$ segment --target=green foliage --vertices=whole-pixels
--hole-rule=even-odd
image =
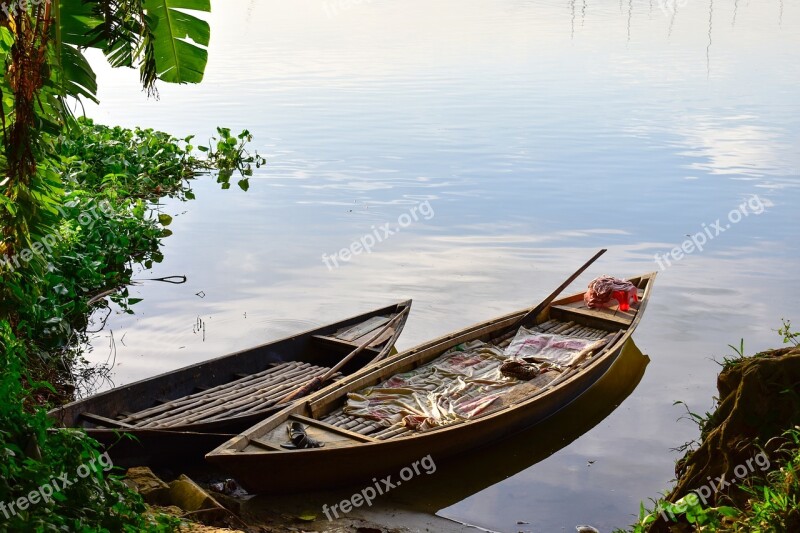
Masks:
[[[160,152],[157,147],[165,134],[141,132],[137,135],[129,130],[104,128],[87,121],[72,129],[57,145],[64,153],[51,168],[64,177],[69,190],[63,197],[63,204],[55,208],[56,216],[46,235],[32,235],[28,247],[5,261],[2,313],[15,315],[17,332],[30,341],[31,350],[45,358],[58,354],[76,340],[74,331],[82,329],[91,310],[88,301],[96,293],[128,285],[135,262],[150,266],[162,258],[158,248],[165,230],[141,197],[155,197],[161,182],[177,191],[182,177],[173,178],[171,172],[181,172],[185,153],[167,144]],[[109,136],[108,131],[115,131],[118,138],[128,138],[130,142],[126,144]],[[153,169],[141,174],[143,168]],[[125,309],[124,293],[121,303]]]
[[[791,344],[795,346],[800,346],[800,332],[793,332],[792,329],[791,322],[784,318],[782,321],[782,327],[777,330],[779,334],[783,337],[784,344]]]
[[[158,212],[158,199],[166,195],[184,199],[192,198],[189,180],[219,163],[228,169],[249,171],[250,157],[243,144],[251,138],[247,132],[221,147],[211,144],[207,160],[194,157],[190,139],[180,141],[164,133],[146,129],[109,128],[81,119],[51,143],[58,156],[39,167],[39,171],[63,176],[62,203],[48,206],[52,222],[48,234],[27,236],[28,247],[12,258],[3,258],[0,274],[2,298],[0,317],[13,317],[13,329],[7,320],[0,321],[0,340],[4,346],[0,389],[0,453],[6,453],[5,462],[0,461],[0,501],[13,501],[63,472],[74,472],[78,466],[100,455],[96,443],[81,432],[54,430],[42,409],[28,413],[23,406],[44,391],[55,392],[48,383],[36,383],[29,370],[52,367],[69,372],[78,356],[75,346],[82,341],[87,318],[96,306],[108,305],[100,295],[107,295],[127,313],[138,300],[129,297],[127,289],[136,263],[148,268],[164,259],[159,249],[162,238],[169,234],[170,215]],[[60,496],[15,515],[7,526],[0,511],[0,530],[136,531],[169,529],[171,524],[143,518],[143,503],[126,489],[117,478],[100,471],[65,490]],[[26,446],[38,450],[32,457]],[[17,204],[6,205],[12,213]]]
[[[29,261],[23,261],[25,249],[12,258],[1,258],[6,264],[0,268],[5,283],[0,291],[4,297],[0,313],[16,315],[18,332],[31,341],[30,349],[44,358],[59,354],[74,343],[92,308],[89,303],[93,296],[110,290],[114,301],[125,311],[131,312],[127,290],[135,263],[150,268],[164,259],[159,249],[162,238],[170,234],[171,216],[158,212],[157,200],[166,195],[183,199],[194,198],[189,181],[199,173],[220,166],[229,177],[234,170],[251,175],[250,163],[264,161],[258,155],[250,156],[244,144],[252,138],[247,131],[233,138],[228,129],[218,128],[223,138],[206,149],[207,160],[194,157],[190,138],[181,141],[165,133],[147,129],[110,128],[81,118],[54,143],[59,158],[47,169],[62,176],[66,189],[62,205],[53,206],[49,234],[29,236],[28,251]],[[29,253],[37,246],[41,253]]]
[[[73,116],[66,102],[69,98],[97,100],[97,82],[95,73],[83,53],[86,48],[97,48],[104,52],[112,66],[139,67],[144,88],[153,93],[156,79],[178,83],[198,83],[202,78],[207,62],[207,47],[210,37],[209,25],[191,13],[211,11],[209,0],[61,0],[57,2],[15,2],[15,9],[0,16],[0,62],[4,74],[0,83],[3,137],[0,153],[0,174],[4,177],[0,191],[1,254],[25,248],[25,240],[46,234],[52,230],[48,204],[59,204],[61,183],[60,176],[49,171],[48,166],[59,156],[48,136],[57,137],[63,128],[71,124]]]
[[[682,405],[687,413],[678,419],[689,419],[697,425],[701,433],[701,439],[705,437],[708,432],[714,427],[715,421],[714,412],[706,411],[703,415],[692,411],[686,403],[682,401],[675,401],[672,405]],[[697,441],[690,441],[676,448],[677,451],[683,452],[694,447],[697,443]]]
[[[247,132],[238,138],[243,142],[230,144],[227,138],[202,161],[192,156],[193,147],[161,132],[104,127],[73,118],[65,99],[72,97],[97,101],[97,79],[82,50],[92,47],[102,50],[112,66],[139,67],[144,88],[152,93],[156,79],[180,83],[201,81],[207,61],[208,24],[186,11],[210,11],[209,0],[62,0],[54,2],[20,2],[0,20],[0,92],[3,134],[0,144],[0,361],[0,494],[0,531],[160,531],[174,529],[174,521],[149,519],[142,501],[116,477],[99,468],[50,497],[26,507],[24,498],[63,473],[72,476],[82,467],[101,458],[98,444],[79,431],[54,429],[42,408],[27,411],[24,405],[42,401],[38,390],[55,391],[49,383],[36,383],[29,371],[54,358],[66,363],[56,368],[69,374],[71,364],[62,355],[75,346],[94,303],[103,304],[102,295],[109,295],[126,310],[136,301],[126,294],[134,262],[149,267],[163,257],[157,249],[171,219],[156,210],[152,202],[165,195],[193,198],[188,182],[195,172],[220,165],[224,189],[235,169],[243,173],[239,186],[246,190],[251,163],[264,161],[247,155],[243,145],[251,139]],[[17,512],[8,513],[5,505],[18,501]]]
[[[87,314],[91,311],[88,301],[96,293],[129,284],[135,262],[149,264],[162,259],[158,249],[163,230],[155,219],[134,215],[136,201],[124,200],[113,203],[106,199],[98,200],[81,191],[69,193],[61,210],[63,218],[55,233],[50,235],[47,242],[53,242],[50,253],[44,249],[46,265],[42,268],[30,264],[6,283],[14,293],[17,305],[18,329],[26,338],[35,340],[32,344],[43,357],[66,348],[75,340],[72,331],[83,328]]]
[[[84,189],[115,198],[123,197],[155,200],[164,196],[181,196],[188,187],[187,180],[194,177],[197,171],[207,166],[192,156],[189,139],[182,141],[168,134],[150,129],[111,127],[95,124],[91,119],[80,119],[67,130],[58,143],[57,149],[67,186],[73,189]]]
[[[734,352],[732,356],[724,356],[721,362],[717,363],[725,370],[740,363],[744,359],[746,358],[744,340],[742,337],[738,346],[729,343],[728,347]]]
[[[210,39],[210,26],[190,12],[210,12],[210,2],[206,0],[129,0],[122,2],[111,0],[63,0],[54,3],[55,21],[51,64],[59,66],[60,83],[56,85],[64,96],[78,96],[96,99],[96,83],[94,73],[80,50],[88,47],[97,48],[104,52],[110,64],[115,67],[136,67],[140,68],[142,84],[151,91],[157,79],[171,83],[199,83],[203,78],[208,56],[206,48]]]
[[[28,392],[23,386],[26,377],[23,365],[26,359],[22,343],[15,338],[7,321],[0,322],[0,364],[4,368],[0,378],[0,429],[0,500],[3,504],[0,514],[0,531],[114,531],[124,532],[173,530],[176,523],[164,517],[155,518],[145,514],[146,508],[140,497],[125,486],[119,476],[113,474],[108,456],[102,456],[96,442],[77,430],[56,430],[42,407],[30,412],[23,407]],[[66,475],[71,484],[58,490],[64,483],[62,475]],[[46,485],[52,489],[52,497],[42,498],[49,492]]]
[[[146,11],[145,21],[153,41],[153,54],[159,79],[173,83],[198,83],[202,81],[207,60],[207,48],[210,38],[210,29],[208,23],[185,11],[190,10],[209,12],[211,8],[209,0],[144,0],[144,7]]]
[[[253,173],[252,168],[254,164],[258,169],[266,162],[257,152],[251,155],[245,147],[252,141],[252,136],[249,131],[244,130],[237,136],[233,136],[230,129],[217,127],[219,138],[212,137],[208,147],[198,146],[199,151],[207,153],[208,158],[205,163],[209,167],[218,170],[217,182],[222,184],[222,189],[228,189],[230,185],[230,179],[235,171],[242,175],[237,184],[244,191],[249,190],[249,178]]]

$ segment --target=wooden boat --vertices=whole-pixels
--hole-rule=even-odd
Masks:
[[[633,392],[639,384],[650,359],[640,352],[632,337],[625,345],[616,361],[604,375],[576,400],[543,421],[527,428],[510,438],[493,442],[458,455],[444,461],[437,461],[435,475],[424,477],[425,483],[409,483],[398,488],[391,496],[393,503],[404,505],[416,511],[435,514],[519,473],[544,460],[568,446],[610,416]],[[447,512],[440,515],[453,519]],[[326,502],[333,500],[327,497]]]
[[[208,461],[232,474],[250,491],[263,492],[308,490],[360,483],[372,483],[383,474],[392,474],[399,485],[398,475],[429,456],[431,461],[437,461],[499,439],[545,419],[573,401],[600,379],[614,363],[640,321],[650,297],[655,273],[629,279],[638,289],[639,305],[625,312],[616,306],[603,309],[587,309],[581,293],[553,301],[553,296],[532,310],[527,309],[481,323],[426,343],[395,356],[383,366],[369,369],[295,403],[230,440],[205,456]],[[370,418],[358,417],[343,411],[349,395],[386,382],[433,362],[438,362],[464,348],[465,344],[476,340],[505,348],[521,324],[530,331],[586,339],[605,339],[605,345],[584,351],[576,359],[523,396],[509,394],[510,402],[501,397],[499,403],[471,418],[453,421],[422,431],[411,429],[401,424],[387,427]],[[310,438],[324,445],[318,448],[286,449],[288,427],[302,424]]]
[[[322,376],[349,354],[361,348],[360,352],[347,362],[335,376],[334,380],[358,371],[372,361],[388,356],[407,321],[411,300],[378,309],[312,330],[113,389],[54,409],[48,414],[65,427],[83,428],[91,436],[107,446],[113,446],[112,458],[125,462],[198,458],[228,438],[283,407],[279,402],[313,378]],[[120,434],[137,438],[119,440]]]

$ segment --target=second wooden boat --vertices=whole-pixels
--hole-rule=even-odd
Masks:
[[[234,475],[248,489],[254,492],[299,491],[371,482],[384,474],[391,474],[398,485],[425,457],[430,463],[498,439],[543,420],[575,400],[609,370],[640,321],[650,297],[655,273],[630,278],[638,293],[639,305],[623,312],[618,306],[591,310],[585,305],[583,292],[552,302],[552,297],[537,306],[484,322],[429,342],[398,355],[382,367],[366,371],[284,409],[209,453],[205,459]],[[519,354],[527,343],[535,345],[544,340],[584,346],[562,363],[541,365],[539,375],[530,381],[497,378],[509,349]],[[313,442],[323,447],[289,449],[289,435],[300,427]],[[415,380],[421,381],[426,392],[417,395],[413,389]],[[453,375],[453,386],[438,394]]]
[[[314,378],[322,376],[349,354],[361,347],[360,352],[343,366],[334,379],[357,372],[370,362],[384,358],[391,352],[406,322],[411,304],[408,300],[272,342],[113,389],[54,409],[48,414],[63,426],[83,428],[91,436],[107,446],[113,446],[112,455],[116,463],[147,463],[198,458],[226,439],[283,407],[279,402]],[[120,440],[120,434],[136,438]]]

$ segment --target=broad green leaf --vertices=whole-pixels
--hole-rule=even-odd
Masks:
[[[63,88],[67,95],[72,96],[83,96],[97,103],[97,86],[96,75],[82,53],[77,49],[70,45],[65,44],[61,47],[62,53],[62,71],[64,78],[64,84]]]
[[[153,51],[158,78],[169,83],[199,83],[203,78],[208,57],[207,48],[210,38],[210,28],[207,22],[183,10],[210,12],[210,0],[145,0],[144,5],[146,11],[145,22],[153,38],[152,43]]]
[[[722,515],[726,517],[737,517],[740,513],[736,508],[728,506],[720,506],[715,509]]]
[[[87,47],[91,46],[102,47],[91,33],[97,28],[103,24],[103,20],[95,14],[94,9],[95,2],[80,0],[61,0],[55,4],[58,10],[59,30],[61,42],[81,47]]]

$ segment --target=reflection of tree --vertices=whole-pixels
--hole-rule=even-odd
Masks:
[[[712,42],[713,11],[713,0],[709,0],[709,10],[708,33],[708,44],[706,49],[707,69],[707,77],[710,77],[710,50]]]
[[[631,36],[631,24],[632,14],[633,0],[629,0],[628,8],[627,29],[627,41],[630,42]]]
[[[574,39],[575,21],[575,15],[576,17],[575,8],[575,0],[570,0],[571,18],[571,35],[570,37],[572,41]]]

